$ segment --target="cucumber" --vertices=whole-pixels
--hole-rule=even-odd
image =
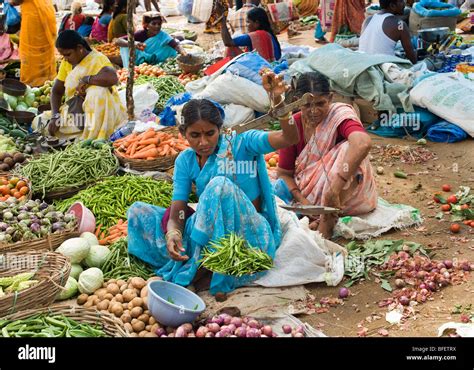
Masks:
[[[88,140],[84,140],[81,144],[82,149],[83,148],[88,147],[90,147],[93,141],[93,139],[86,139]]]
[[[95,139],[97,140],[93,140],[91,146],[95,149],[100,149],[106,145],[107,145],[107,141],[104,139]]]
[[[393,173],[395,177],[405,179],[407,179],[407,174],[402,171],[397,171]]]
[[[0,130],[3,130],[4,132],[4,134],[8,134],[10,133],[10,129],[5,126],[0,124]]]
[[[14,129],[10,131],[9,135],[15,138],[26,138],[27,135],[22,131],[18,129]]]

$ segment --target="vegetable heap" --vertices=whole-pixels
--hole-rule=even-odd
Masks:
[[[123,156],[128,158],[137,159],[152,160],[161,157],[177,155],[180,151],[186,150],[189,146],[186,140],[179,133],[177,138],[172,135],[172,134],[160,131],[154,131],[152,128],[140,134],[134,133],[123,138],[115,141],[113,145],[118,152]]]
[[[96,182],[105,177],[112,175],[118,169],[118,163],[109,146],[105,145],[98,149],[92,149],[84,147],[80,144],[75,144],[68,147],[63,151],[55,151],[51,153],[43,154],[38,158],[31,160],[17,171],[20,175],[34,180],[32,187],[33,193],[45,196],[47,192],[65,188],[73,188]]]
[[[145,279],[147,279],[154,275],[153,270],[147,265],[135,257],[130,255],[128,252],[127,243],[127,239],[121,239],[109,247],[110,253],[101,267],[102,270],[106,279],[127,279],[133,277],[139,277]]]
[[[158,63],[157,66],[164,70],[167,74],[177,74],[181,73],[181,70],[177,62],[177,58],[170,58],[165,61],[161,63]]]
[[[34,272],[26,272],[22,273],[9,277],[4,277],[0,278],[0,297],[4,296],[11,293],[18,292],[31,287],[39,282],[38,280],[31,280],[35,274]]]
[[[15,142],[9,137],[5,137],[7,136],[0,135],[0,152],[5,153],[3,152],[9,153],[13,153],[17,151],[18,151],[18,149],[15,144]]]
[[[26,181],[22,180],[17,177],[13,176],[0,176],[0,201],[5,201],[11,197],[14,197],[20,201],[24,201],[29,194],[30,190]],[[22,153],[16,153],[21,154]]]
[[[128,221],[124,221],[121,219],[119,219],[118,223],[110,228],[105,232],[100,233],[101,225],[99,225],[96,231],[96,237],[100,237],[99,244],[102,245],[112,244],[123,238],[127,238],[128,234]]]
[[[78,201],[82,202],[85,206],[91,210],[95,216],[97,224],[101,224],[104,231],[117,223],[119,219],[126,219],[126,213],[129,207],[135,202],[139,201],[163,207],[168,207],[171,203],[172,190],[173,190],[172,184],[164,181],[156,181],[150,178],[138,176],[127,175],[120,177],[116,176],[105,179],[96,185],[81,191],[71,198],[56,202],[58,209],[63,210],[67,210],[73,204]]]
[[[264,252],[251,246],[241,237],[233,233],[228,236],[221,238],[217,243],[211,242],[209,246],[204,249],[202,255],[201,266],[206,268],[211,271],[227,275],[231,275],[239,277],[245,275],[253,274],[261,271],[270,270],[273,266],[273,262],[270,256]]]
[[[23,163],[25,161],[25,157],[23,153],[18,152],[10,154],[11,153],[6,152],[4,153],[0,153],[0,171],[4,171],[7,172],[14,168],[15,165]]]
[[[76,219],[74,215],[56,211],[55,207],[39,200],[35,201],[31,200],[22,205],[16,198],[11,197],[4,202],[0,202],[0,242],[9,243],[32,240],[46,237],[48,234],[72,230],[76,228]]]
[[[139,85],[149,83],[154,87],[155,91],[159,94],[159,98],[156,104],[156,108],[159,110],[163,110],[168,100],[172,97],[180,93],[185,92],[185,89],[178,78],[174,76],[170,76],[154,77],[150,76],[142,75],[135,80],[135,85]]]
[[[4,320],[0,321],[1,337],[56,337],[104,337],[109,336],[97,326],[78,322],[63,315],[50,316],[46,314],[37,314],[25,319],[17,320]]]

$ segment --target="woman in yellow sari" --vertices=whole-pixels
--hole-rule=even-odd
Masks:
[[[56,69],[54,49],[54,44],[56,37],[56,21],[54,8],[51,0],[9,0],[12,5],[21,5],[21,14],[22,18],[21,22],[20,41],[19,51],[21,64],[20,75],[20,80],[24,83],[34,87],[43,85],[45,81],[54,79],[56,75]]]
[[[67,138],[96,139],[108,138],[118,127],[126,121],[125,109],[119,98],[116,86],[118,80],[116,72],[107,57],[97,51],[93,51],[87,43],[76,31],[69,30],[61,33],[57,39],[56,46],[59,52],[64,58],[60,66],[59,71],[51,92],[51,102],[52,118],[48,126],[49,134]],[[82,106],[83,114],[71,114],[67,111],[71,109],[67,103],[60,107],[64,93],[67,101],[77,95],[85,97]]]

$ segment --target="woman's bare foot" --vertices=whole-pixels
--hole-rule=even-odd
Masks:
[[[205,269],[198,269],[198,270],[191,284],[192,284],[196,292],[204,291],[209,289],[212,276],[212,274],[209,270]]]
[[[320,224],[319,225],[318,230],[322,235],[325,239],[329,239],[332,237],[333,233],[334,226],[336,225],[338,219],[338,215],[327,214],[326,215],[322,215]]]

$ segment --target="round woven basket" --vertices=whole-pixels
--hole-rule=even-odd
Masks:
[[[180,55],[177,59],[177,62],[179,66],[184,73],[190,73],[195,74],[201,70],[203,66],[204,62],[204,60],[200,57],[192,55],[188,55],[184,56]]]
[[[37,309],[31,309],[22,311],[15,314],[4,317],[7,320],[19,320],[28,318],[32,316],[44,313],[54,316],[59,315],[63,315],[78,322],[94,325],[98,325],[109,337],[128,337],[130,336],[128,332],[124,327],[122,321],[106,311],[100,311],[90,308],[79,307],[63,304],[59,304],[47,308]]]
[[[113,151],[122,167],[127,168],[138,171],[165,171],[173,167],[176,159],[179,153],[173,156],[161,157],[151,160],[139,159],[134,159],[128,158],[122,155],[117,149]],[[178,128],[176,126],[162,129],[163,132],[169,133],[176,137],[179,132]]]
[[[41,307],[50,305],[55,299],[60,290],[66,283],[70,273],[71,265],[69,262],[69,258],[61,254],[52,252],[26,251],[27,252],[7,253],[3,255],[0,273],[0,277],[8,277],[27,272],[34,272],[33,280],[39,280],[39,282],[31,287],[21,291],[13,293],[5,293],[5,296],[0,297],[0,317],[27,309]]]

